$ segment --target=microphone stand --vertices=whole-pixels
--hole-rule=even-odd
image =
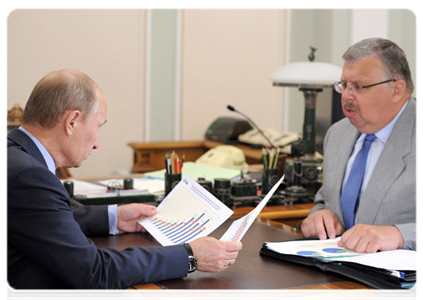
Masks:
[[[276,149],[279,148],[275,146],[270,140],[257,125],[253,120],[243,113],[235,109],[233,106],[229,105],[227,106],[228,110],[235,112],[241,115],[247,119],[253,127],[257,129],[262,136],[264,137],[271,147]]]

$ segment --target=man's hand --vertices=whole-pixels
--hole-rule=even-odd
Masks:
[[[301,230],[305,237],[317,237],[321,240],[330,239],[337,237],[336,236],[341,234],[344,230],[342,226],[335,215],[329,210],[321,210],[313,213],[303,220],[301,226]]]
[[[362,224],[357,224],[343,234],[337,245],[361,253],[376,253],[378,250],[383,251],[401,249],[404,247],[404,241],[401,233],[396,226],[381,226]]]
[[[190,243],[192,249],[194,254],[198,261],[198,270],[205,272],[217,272],[221,271],[234,264],[239,252],[242,248],[242,242],[220,241],[214,238],[210,237],[203,237],[198,239],[197,239]]]
[[[144,217],[149,217],[155,215],[157,212],[155,206],[133,203],[135,204],[130,204],[126,205],[118,206],[118,214],[117,229],[127,232],[133,232],[146,231],[137,221]]]

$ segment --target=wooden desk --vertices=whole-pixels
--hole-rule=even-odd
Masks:
[[[297,204],[281,206],[265,206],[259,215],[260,218],[271,220],[285,224],[295,228],[300,221],[304,219],[308,215],[309,211],[313,208],[314,204],[311,203],[307,204]],[[240,217],[247,214],[255,208],[251,207],[241,207],[234,209],[233,217]]]
[[[168,280],[145,285],[138,285],[132,288],[137,289],[155,288],[169,289],[287,289],[320,288],[365,289],[369,287],[352,281],[347,278],[322,272],[317,269],[306,267],[260,255],[259,252],[264,242],[299,239],[300,235],[293,229],[283,224],[266,219],[258,219],[251,227],[242,240],[243,248],[239,255],[235,264],[229,268],[219,273],[211,273],[195,272],[182,279]],[[93,238],[94,243],[100,248],[107,247],[122,249],[131,246],[157,246],[157,242],[148,234],[139,233],[135,234],[125,234],[116,236]],[[230,219],[210,235],[220,238],[234,220]]]
[[[142,173],[159,170],[164,168],[164,160],[166,153],[172,150],[176,151],[180,157],[185,154],[185,161],[194,161],[210,149],[220,145],[224,145],[224,143],[206,140],[204,141],[168,142],[159,142],[143,143],[133,142],[128,144],[133,150],[133,162],[132,173]],[[256,149],[246,145],[234,144],[233,146],[240,148],[244,153],[247,164],[260,164],[261,162],[262,149]]]

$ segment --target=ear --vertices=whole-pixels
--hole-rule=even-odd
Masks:
[[[82,115],[80,111],[78,110],[73,110],[66,113],[65,114],[64,119],[65,133],[70,136],[71,135],[72,135],[74,131],[82,120]]]
[[[395,81],[392,86],[392,90],[393,102],[396,103],[404,99],[405,94],[407,91],[406,84],[404,80],[398,79],[400,80]]]

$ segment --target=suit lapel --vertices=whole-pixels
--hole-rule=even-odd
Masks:
[[[26,152],[35,158],[41,163],[47,167],[47,164],[44,158],[38,148],[29,136],[28,136],[22,131],[18,129],[15,129],[8,134],[8,139],[18,145],[22,147],[24,150]]]
[[[359,134],[357,130],[348,122],[346,124],[345,129],[340,132],[340,136],[336,137],[336,141],[344,140],[344,143],[339,143],[338,148],[334,154],[336,157],[334,163],[335,168],[331,168],[332,170],[336,170],[330,178],[327,178],[334,184],[331,184],[332,188],[336,190],[332,191],[332,192],[335,197],[334,199],[340,199],[345,172],[345,171],[349,157],[350,157]],[[334,211],[338,216],[341,222],[343,223],[343,216],[342,209],[340,205],[340,201],[334,201]]]
[[[357,223],[364,223],[360,220],[366,220],[366,222],[372,224],[375,219],[383,200],[394,182],[400,174],[405,169],[404,157],[412,152],[411,136],[413,133],[413,128],[415,121],[415,101],[411,99],[406,108],[398,120],[386,144],[376,165],[373,173],[366,189],[361,199],[357,215]]]

